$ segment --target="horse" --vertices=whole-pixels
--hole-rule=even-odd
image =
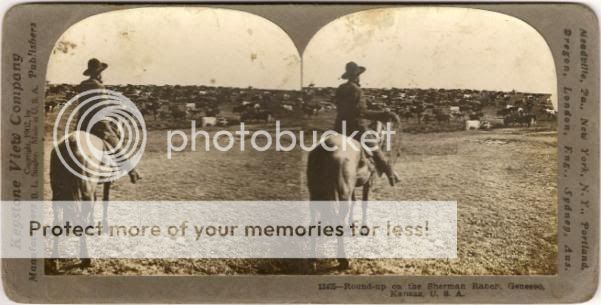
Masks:
[[[337,133],[323,139],[322,145],[318,145],[308,153],[307,182],[311,202],[310,217],[313,224],[319,216],[331,219],[336,219],[342,224],[349,216],[349,224],[353,221],[352,213],[355,202],[355,189],[362,186],[362,222],[366,223],[366,213],[370,189],[378,175],[376,168],[368,159],[367,152],[360,148],[361,144],[356,140]],[[399,154],[400,144],[400,118],[395,113],[387,113],[378,121],[392,123],[394,133],[391,138],[391,142],[385,152],[388,156],[388,164],[394,165]],[[350,262],[345,256],[342,237],[337,237],[337,245],[339,269],[350,269]],[[313,271],[317,269],[316,262],[313,262]],[[311,248],[315,249],[314,239]],[[350,149],[340,149],[344,146]],[[325,203],[317,201],[330,201]],[[382,136],[379,143],[383,142]],[[345,146],[343,142],[347,142]]]
[[[105,165],[96,161],[101,160],[108,148],[103,140],[96,136],[82,131],[75,131],[68,135],[54,147],[51,153],[50,164],[50,181],[52,192],[52,200],[53,220],[55,225],[59,225],[66,220],[74,220],[90,226],[93,222],[94,203],[97,199],[96,194],[100,178],[99,174],[106,170]],[[111,182],[103,182],[103,227],[108,230],[108,204],[110,192]],[[91,260],[88,256],[85,234],[80,237],[80,268],[86,268],[91,266]],[[53,257],[58,257],[58,237],[53,240]],[[58,272],[60,265],[60,260],[55,258],[53,268]],[[68,154],[70,149],[72,155]],[[83,143],[89,145],[79,145]]]

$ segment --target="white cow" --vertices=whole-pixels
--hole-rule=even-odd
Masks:
[[[196,110],[196,104],[194,103],[186,103],[186,105],[185,106],[187,111],[190,110]]]
[[[478,120],[466,120],[466,130],[478,130],[480,127],[480,121]]]
[[[201,126],[204,127],[216,126],[217,122],[217,118],[215,117],[202,117],[201,120]]]

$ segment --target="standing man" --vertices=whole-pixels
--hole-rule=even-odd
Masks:
[[[81,130],[85,131],[89,129],[90,133],[100,138],[113,148],[119,146],[119,132],[114,123],[104,119],[97,122],[92,126],[88,126],[92,117],[102,109],[102,107],[94,108],[91,112],[84,116],[84,113],[95,104],[104,101],[100,99],[81,105],[84,99],[80,99],[79,119],[81,120]],[[93,58],[88,61],[88,67],[83,73],[84,76],[88,76],[89,78],[81,82],[77,89],[78,93],[82,93],[89,90],[100,89],[106,89],[102,82],[102,78],[101,74],[108,66],[108,64],[100,62],[97,58]],[[134,167],[132,167],[128,174],[132,183],[136,183],[141,177]]]
[[[339,86],[335,95],[335,100],[337,107],[337,115],[335,125],[335,130],[342,133],[342,122],[346,122],[346,131],[349,135],[358,130],[355,139],[359,141],[363,133],[368,130],[369,120],[380,120],[393,114],[388,111],[368,111],[367,106],[362,97],[362,91],[360,85],[360,75],[367,69],[359,65],[352,61],[346,64],[345,73],[340,77],[347,80],[347,82]],[[399,177],[394,171],[381,150],[377,145],[372,152],[373,159],[377,169],[381,173],[385,173],[388,178],[390,185],[393,186],[399,181]]]

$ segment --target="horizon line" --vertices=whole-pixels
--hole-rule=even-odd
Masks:
[[[113,84],[102,83],[106,86],[155,86],[159,87],[170,86],[191,87],[195,87],[224,88],[246,89],[255,90],[267,90],[290,91],[301,91],[308,88],[330,88],[335,89],[335,86],[304,86],[299,89],[285,89],[263,88],[248,86],[244,87],[230,86],[219,86],[203,84],[189,84],[185,85],[177,84]],[[465,88],[447,88],[441,87],[435,88],[431,87],[427,88],[421,87],[362,87],[362,89],[392,90],[415,90],[413,89],[422,90],[445,90],[449,91],[456,90],[462,90],[498,92],[511,93],[513,90],[516,93],[523,93],[541,95],[548,95],[553,96],[553,93],[543,92],[535,92],[518,90],[514,89],[510,90],[504,89],[487,89]],[[48,82],[48,85],[64,85],[77,86],[80,84],[66,83],[54,83]]]

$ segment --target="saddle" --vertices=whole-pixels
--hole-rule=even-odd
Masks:
[[[368,167],[370,171],[375,171],[379,177],[383,172],[376,166],[373,153],[371,150],[366,149],[361,145],[361,159],[359,165],[362,166],[364,165]],[[378,144],[375,145],[380,145],[382,141],[381,138],[383,131],[383,124],[379,121],[375,121],[369,126],[371,130],[376,132],[376,137]]]
[[[373,154],[370,152],[362,148],[361,153],[361,157],[359,163],[359,167],[366,166],[367,166],[370,172],[376,172],[378,176],[382,176],[382,172],[377,167],[373,158]]]

